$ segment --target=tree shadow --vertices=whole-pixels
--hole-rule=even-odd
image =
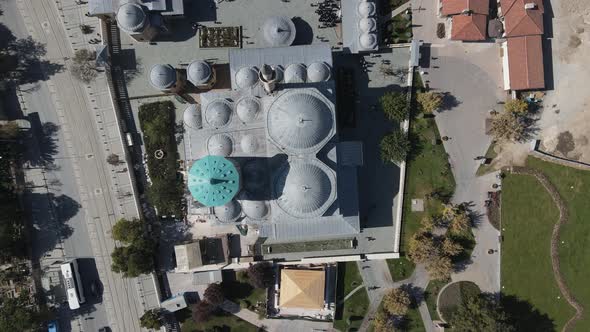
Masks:
[[[32,135],[28,139],[35,141],[36,144],[29,144],[29,148],[25,155],[26,161],[28,161],[31,166],[46,166],[54,163],[54,156],[58,153],[57,138],[56,138],[59,126],[51,122],[42,123],[37,112],[29,113],[27,117],[31,125],[31,131]]]
[[[448,92],[444,92],[443,94],[442,92],[442,103],[440,109],[439,107],[439,112],[447,111],[452,109],[460,105],[461,103],[456,97],[452,95]]]
[[[511,295],[506,295],[500,294],[500,302],[508,315],[510,324],[514,326],[516,331],[526,331],[547,332],[556,330],[556,326],[553,320],[546,314],[541,312],[529,302]]]

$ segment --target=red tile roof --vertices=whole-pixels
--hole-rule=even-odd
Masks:
[[[486,38],[487,16],[485,15],[473,14],[475,15],[460,15],[454,16],[452,20],[451,33],[451,40],[476,41],[485,40]]]
[[[489,0],[441,0],[442,4],[441,14],[445,16],[461,14],[465,11],[469,11],[476,14],[489,15]]]
[[[507,50],[510,85],[510,90],[521,90],[542,89],[545,87],[542,42],[541,34],[540,35],[527,36],[511,38],[507,38]]]
[[[542,0],[501,0],[501,12],[504,17],[505,27],[505,33],[506,37],[513,37],[529,35],[540,35],[544,33],[543,18],[544,9]],[[530,4],[534,5],[534,9],[525,9],[525,5]]]

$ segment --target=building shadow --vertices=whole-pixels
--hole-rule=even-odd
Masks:
[[[293,45],[308,45],[313,43],[314,34],[311,25],[300,17],[293,17],[292,20],[295,26],[296,30],[296,35],[294,40]]]
[[[214,0],[200,0],[198,1],[185,1],[185,19],[190,22],[212,22],[217,21],[217,13],[216,4]]]

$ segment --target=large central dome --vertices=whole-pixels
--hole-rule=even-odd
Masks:
[[[318,161],[293,161],[284,167],[275,180],[274,188],[276,197],[278,195],[277,203],[285,212],[294,217],[299,218],[314,217],[321,216],[335,199],[335,181],[330,169],[325,165]]]
[[[290,154],[310,153],[318,150],[333,136],[335,129],[334,113],[331,106],[331,102],[318,92],[314,90],[307,90],[299,89],[297,90],[291,90],[278,97],[271,105],[267,117],[267,127],[269,138],[278,146]]]

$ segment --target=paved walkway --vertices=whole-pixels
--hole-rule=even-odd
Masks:
[[[289,331],[303,331],[307,332],[318,331],[334,331],[332,322],[319,322],[303,320],[277,319],[259,319],[258,314],[249,310],[240,308],[239,304],[227,300],[220,306],[223,310],[236,316],[258,327],[264,327],[268,332],[278,331],[282,332]]]
[[[361,284],[347,294],[339,303],[339,304],[345,302],[347,300],[358,291],[366,286],[363,284]]]

